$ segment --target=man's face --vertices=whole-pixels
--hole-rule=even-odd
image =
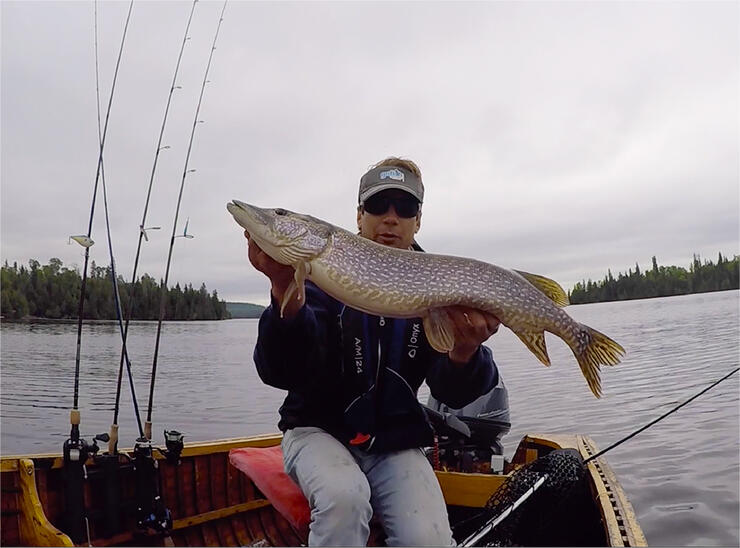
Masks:
[[[360,235],[381,244],[402,249],[408,249],[412,244],[414,236],[420,227],[421,210],[413,217],[405,218],[398,215],[396,208],[392,203],[393,199],[413,200],[413,196],[403,191],[395,189],[390,189],[381,192],[370,198],[391,198],[391,204],[385,212],[374,215],[363,208],[358,209],[357,219]]]

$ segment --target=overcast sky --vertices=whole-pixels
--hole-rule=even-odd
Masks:
[[[231,1],[226,8],[197,127],[182,202],[178,233],[188,217],[194,239],[176,239],[170,282],[205,284],[226,300],[267,301],[268,281],[248,265],[244,235],[224,207],[232,199],[307,213],[354,231],[358,179],[370,165],[391,154],[407,157],[419,163],[427,190],[419,241],[428,251],[466,256],[550,276],[569,290],[577,281],[648,265],[655,254],[660,264],[688,265],[694,252],[708,258],[739,253],[739,85],[738,2],[689,2],[259,3]],[[98,154],[95,88],[94,2],[2,2],[2,182],[1,255],[8,262],[59,257],[67,266],[84,264],[82,247],[68,244],[68,235],[87,233]],[[192,2],[135,2],[110,115],[104,159],[115,256],[119,274],[130,278],[158,134]],[[167,124],[152,195],[147,224],[163,226],[144,247],[139,272],[162,278],[195,108],[222,2],[197,3]],[[106,106],[129,2],[98,2],[99,52],[102,102]],[[92,258],[101,266],[109,263],[101,192],[94,216]]]

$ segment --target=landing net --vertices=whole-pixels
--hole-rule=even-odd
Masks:
[[[554,450],[554,451],[520,468],[507,478],[500,488],[487,501],[484,513],[476,519],[476,524],[472,529],[468,528],[468,540],[476,534],[490,529],[487,533],[474,543],[479,546],[499,546],[548,545],[555,536],[553,528],[559,528],[558,521],[568,509],[572,510],[579,505],[577,500],[584,490],[579,488],[583,485],[586,468],[580,453],[573,449]],[[492,523],[506,512],[511,513],[491,529]],[[520,501],[533,487],[537,488],[527,497],[525,502]],[[516,506],[518,502],[522,505],[512,511],[512,506]],[[542,485],[536,486],[537,482],[544,478]]]

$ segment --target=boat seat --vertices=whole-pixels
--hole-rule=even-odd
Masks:
[[[280,445],[268,447],[248,447],[229,450],[229,459],[232,465],[247,475],[281,515],[300,533],[307,535],[310,518],[310,510],[308,501],[296,483],[284,472],[283,455]]]
[[[248,447],[229,450],[229,460],[233,466],[247,475],[281,515],[289,522],[304,539],[308,538],[310,518],[310,507],[308,501],[296,483],[284,472],[283,455],[280,445],[266,447]],[[385,546],[385,532],[376,515],[370,521],[370,531],[367,546]]]

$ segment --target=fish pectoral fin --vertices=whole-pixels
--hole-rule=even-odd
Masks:
[[[519,338],[536,357],[546,366],[550,366],[551,363],[547,351],[545,339],[544,335],[544,331],[515,331],[515,333]]]
[[[434,350],[441,353],[449,353],[454,347],[455,340],[452,322],[444,308],[435,308],[430,310],[427,315],[423,317],[423,322],[426,338]]]
[[[308,269],[308,263],[304,262],[300,262],[294,265],[295,271],[294,278],[291,282],[283,297],[280,313],[282,319],[284,316],[284,312],[291,299],[295,297],[299,302],[305,302],[305,281]]]
[[[531,284],[550,299],[558,306],[563,307],[570,304],[568,296],[564,289],[555,281],[546,277],[539,275],[517,270],[513,270],[526,279]]]
[[[276,251],[280,258],[280,262],[284,264],[293,264],[309,260],[316,255],[316,250],[305,249],[295,245],[288,244],[283,246],[277,246]]]

